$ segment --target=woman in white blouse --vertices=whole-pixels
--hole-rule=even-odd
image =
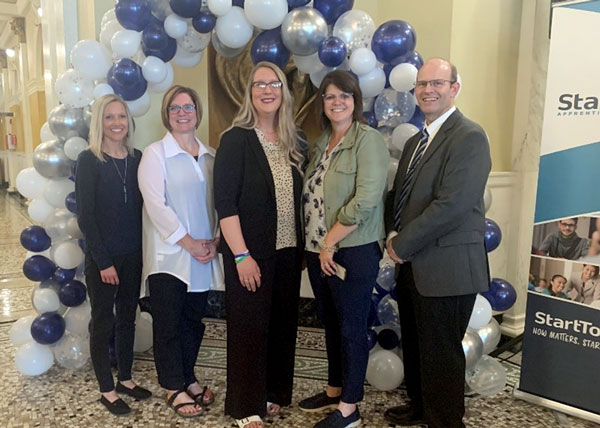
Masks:
[[[214,150],[201,143],[194,135],[202,117],[202,107],[197,93],[193,89],[175,85],[166,92],[163,99],[161,117],[168,132],[162,140],[152,144],[145,149],[138,173],[139,186],[144,200],[143,221],[143,293],[149,293],[153,322],[155,364],[160,385],[167,390],[167,404],[181,417],[192,417],[201,415],[205,407],[214,401],[214,394],[206,387],[201,386],[194,374],[194,368],[205,327],[202,321],[206,307],[208,290],[222,282],[216,247],[218,242],[216,215],[214,210],[212,178]]]

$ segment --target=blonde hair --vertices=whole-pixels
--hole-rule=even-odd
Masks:
[[[256,71],[261,68],[268,68],[272,70],[283,84],[281,88],[282,98],[281,104],[277,112],[276,121],[276,127],[279,138],[279,142],[287,155],[287,160],[301,172],[304,156],[298,151],[297,146],[298,139],[304,139],[299,134],[293,116],[293,100],[287,84],[287,79],[279,67],[272,63],[263,61],[256,64],[251,71],[246,86],[243,100],[239,110],[232,122],[231,126],[224,131],[222,135],[226,132],[234,127],[239,127],[247,129],[252,129],[257,126],[258,122],[257,117],[258,114],[252,102],[252,84]]]
[[[133,146],[134,132],[135,127],[132,116],[127,105],[123,99],[114,94],[109,94],[103,96],[95,101],[93,105],[89,136],[89,149],[100,161],[105,162],[106,160],[102,152],[102,142],[104,137],[103,126],[103,118],[106,107],[113,102],[118,102],[122,104],[126,112],[128,123],[128,131],[124,140],[124,145],[130,155],[133,155],[134,150]]]
[[[203,114],[203,107],[200,98],[195,90],[191,88],[179,85],[175,85],[168,89],[163,98],[161,110],[161,118],[164,126],[171,132],[172,130],[169,119],[169,108],[174,98],[180,94],[187,94],[191,99],[195,107],[196,123],[195,128],[197,129],[200,125]]]

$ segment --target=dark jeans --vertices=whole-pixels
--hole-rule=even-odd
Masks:
[[[115,329],[116,351],[118,370],[118,377],[120,381],[130,380],[133,360],[133,346],[134,342],[136,309],[140,291],[142,260],[141,251],[114,257],[113,262],[119,278],[119,285],[104,284],[101,279],[99,269],[91,256],[86,255],[85,262],[85,273],[87,288],[91,306],[90,350],[92,362],[101,392],[108,392],[114,390],[114,380],[112,375],[109,354],[109,339],[114,325]]]
[[[367,320],[371,302],[371,296],[378,272],[382,254],[378,242],[358,246],[339,249],[334,256],[334,260],[348,271],[344,282],[336,276],[322,276],[318,254],[309,252],[306,253],[309,278],[315,297],[319,316],[325,326],[326,344],[328,359],[328,384],[333,387],[342,387],[341,400],[347,403],[357,403],[363,399],[364,391],[364,383],[369,353],[367,338],[368,325]]]
[[[237,419],[253,415],[266,416],[266,400],[284,406],[291,404],[297,327],[301,268],[300,250],[296,248],[285,248],[276,251],[273,257],[257,260],[261,273],[261,286],[254,292],[249,291],[240,284],[236,266],[231,255],[224,255],[226,290],[227,332],[227,390],[225,404],[225,413]]]
[[[464,413],[464,387],[465,361],[462,343],[475,301],[476,294],[441,297],[423,297],[416,289],[410,263],[405,263],[400,268],[397,280],[397,295],[401,325],[404,364],[407,393],[415,410],[423,413],[428,426],[432,428],[465,428],[462,420]]]
[[[184,390],[191,384],[197,381],[194,372],[194,368],[205,329],[202,319],[205,313],[208,292],[188,292],[186,284],[170,274],[161,273],[148,276],[150,300],[153,320],[153,344],[155,363],[159,384],[164,388],[170,390]]]

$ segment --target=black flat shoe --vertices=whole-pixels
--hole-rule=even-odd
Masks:
[[[423,414],[418,412],[403,412],[405,413],[391,411],[393,408],[385,412],[384,417],[387,421],[396,425],[403,426],[408,426],[421,425],[427,423],[424,419]]]
[[[340,396],[334,397],[329,397],[324,390],[323,392],[317,394],[300,401],[298,405],[301,411],[312,413],[315,412],[319,412],[336,409],[338,405],[340,400]]]
[[[103,394],[99,401],[106,407],[108,411],[114,415],[120,416],[128,414],[131,412],[131,408],[120,398],[114,401],[115,402],[110,402]]]
[[[134,398],[142,400],[150,398],[152,395],[151,391],[148,390],[137,385],[133,388],[129,388],[125,386],[118,382],[115,389],[117,393],[122,393]]]

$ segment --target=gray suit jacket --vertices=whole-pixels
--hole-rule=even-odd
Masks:
[[[398,257],[410,262],[416,287],[421,295],[429,297],[438,297],[470,294],[484,291],[489,288],[489,275],[486,251],[484,247],[485,217],[483,194],[491,166],[489,145],[486,134],[480,126],[465,117],[457,109],[444,123],[428,147],[415,172],[416,176],[401,215],[401,230],[391,243]],[[400,160],[393,188],[386,200],[385,222],[387,233],[394,230],[394,213],[410,160],[420,137],[420,133],[408,140]]]

